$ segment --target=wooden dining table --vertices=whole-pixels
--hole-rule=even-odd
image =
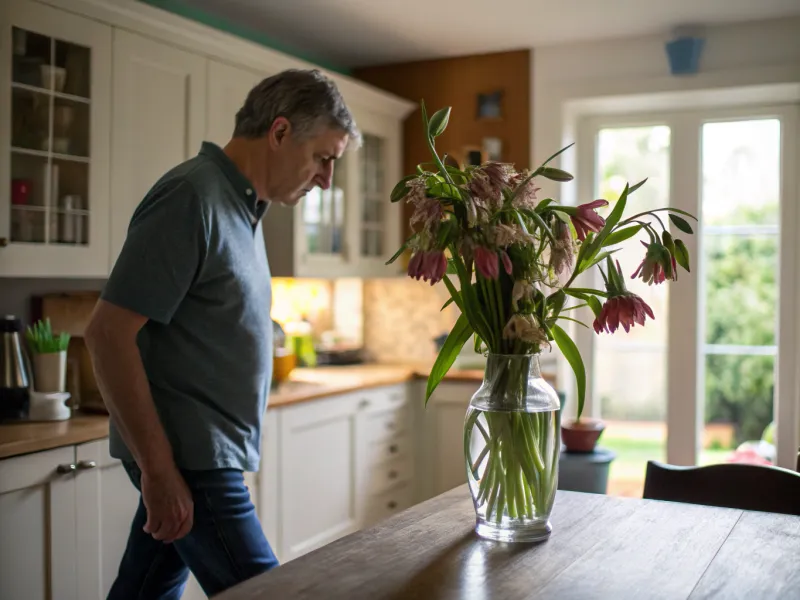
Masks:
[[[546,542],[510,544],[482,540],[474,534],[475,516],[468,489],[464,486],[422,503],[378,525],[350,535],[245,582],[215,597],[221,600],[347,600],[474,599],[478,600],[555,599],[722,599],[770,600],[800,598],[800,517],[778,514],[563,491],[558,491],[551,519],[553,532]]]

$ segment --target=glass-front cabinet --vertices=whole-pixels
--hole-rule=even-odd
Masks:
[[[108,260],[110,81],[111,28],[37,3],[11,0],[0,9],[1,18],[0,115],[3,124],[0,134],[0,276],[102,276],[107,274]]]

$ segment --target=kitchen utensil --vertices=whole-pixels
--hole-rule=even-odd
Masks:
[[[0,421],[24,420],[28,417],[30,405],[30,364],[21,341],[23,327],[20,319],[12,315],[8,315],[0,319],[0,335],[2,339],[0,346]]]

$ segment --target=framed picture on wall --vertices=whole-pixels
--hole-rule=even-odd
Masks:
[[[477,117],[479,120],[486,119],[502,119],[502,104],[503,92],[499,90],[486,93],[479,93],[477,96]]]
[[[487,137],[482,139],[482,148],[488,160],[502,162],[502,141],[496,137]]]
[[[462,153],[464,166],[478,166],[487,160],[486,154],[481,148],[468,146],[464,148]]]

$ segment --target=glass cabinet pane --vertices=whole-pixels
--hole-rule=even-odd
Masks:
[[[45,36],[15,26],[12,30],[13,44],[12,67],[11,102],[11,242],[83,245],[89,244],[90,188],[91,50],[83,46]]]
[[[336,255],[343,252],[345,219],[344,172],[343,163],[335,169],[331,187],[327,190],[316,187],[309,192],[303,201],[302,216],[305,234],[307,251],[312,254]]]
[[[363,138],[363,144],[360,155],[361,165],[361,229],[361,256],[378,257],[383,254],[382,241],[382,235],[384,227],[384,202],[388,201],[384,188],[384,140],[376,135],[365,134]]]

